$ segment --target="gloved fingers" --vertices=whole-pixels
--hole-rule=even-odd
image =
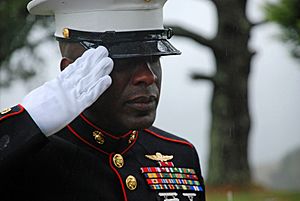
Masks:
[[[92,65],[88,67],[92,67],[92,66],[97,64],[98,63],[104,58],[108,57],[108,53],[109,54],[107,49],[103,46],[98,46],[100,47],[97,47],[93,53],[88,60],[89,65]]]
[[[84,108],[88,107],[94,103],[107,88],[112,84],[112,80],[110,76],[108,75],[106,75],[96,81],[91,87],[82,93],[81,93],[80,97],[77,98],[77,100]],[[82,105],[83,104],[85,105]]]
[[[87,50],[78,58],[71,64],[60,73],[60,76],[64,79],[68,79],[72,74],[72,76],[77,73],[79,73],[84,69],[84,65],[88,59],[96,50],[94,49],[90,49],[88,50]]]
[[[104,63],[103,62],[102,60],[108,56],[108,52],[106,48],[104,47],[99,47],[88,57],[90,58],[87,58],[85,63],[82,63],[84,66],[82,70],[82,77],[85,77],[86,74],[88,76],[93,69],[100,63]],[[104,71],[103,71],[104,73],[106,72]]]
[[[110,74],[112,72],[113,68],[113,60],[111,58],[107,57],[104,58],[96,64],[93,67],[90,71],[85,77],[84,79],[87,80],[97,80],[106,75]]]
[[[95,79],[97,80],[106,75],[110,74],[112,72],[113,68],[113,60],[111,58],[107,57],[104,57],[100,62],[95,65],[93,69],[92,68],[88,76],[90,80]]]
[[[62,73],[61,77],[65,80],[71,79],[70,82],[74,83],[74,84],[87,75],[94,67],[96,65],[108,56],[108,51],[105,47],[101,46],[100,46],[95,49],[90,49],[84,52],[82,56],[75,60],[75,62],[69,65]]]
[[[82,73],[86,74],[87,73],[98,63],[104,58],[108,56],[108,51],[105,47],[101,46],[100,46],[95,49],[90,49],[85,52],[89,51],[88,52],[88,54],[86,54],[84,53],[80,58],[78,63],[76,63],[77,59],[75,62],[75,64],[80,66],[78,69],[78,71],[83,71]]]
[[[109,74],[112,71],[113,67],[113,62],[111,58],[107,57],[103,59],[95,66],[94,67],[90,72],[77,83],[76,84],[76,90],[78,94],[76,97],[80,96],[83,92],[87,90],[92,86],[93,86],[95,82],[100,79],[104,76]]]
[[[83,54],[74,61],[74,64],[79,65],[81,66],[82,64],[87,62],[88,59],[89,61],[92,56],[93,58],[93,56],[97,51],[97,49],[90,48],[92,49],[89,49],[84,52],[83,53]]]

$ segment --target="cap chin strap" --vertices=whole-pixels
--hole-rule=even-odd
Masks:
[[[64,37],[56,37],[58,41],[59,40],[67,40],[76,42],[77,41],[86,41],[102,43],[108,43],[129,42],[137,41],[150,40],[164,40],[169,39],[174,35],[172,30],[171,28],[167,29],[153,30],[133,31],[119,32],[112,31],[100,32],[91,32],[81,31],[70,29],[65,28],[64,31]]]

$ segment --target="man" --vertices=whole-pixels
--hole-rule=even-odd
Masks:
[[[54,15],[56,23],[56,37],[59,42],[62,58],[60,66],[62,71],[54,80],[49,81],[26,96],[20,105],[2,111],[0,118],[0,184],[1,200],[79,200],[130,201],[205,200],[204,185],[197,154],[192,144],[187,141],[152,126],[155,119],[157,106],[160,94],[161,74],[160,56],[181,54],[166,40],[172,36],[171,31],[162,28],[162,10],[165,0],[152,1],[134,0],[105,1],[93,0],[80,1],[34,0],[29,3],[28,8],[31,13],[43,15]]]

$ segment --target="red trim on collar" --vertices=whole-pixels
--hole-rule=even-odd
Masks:
[[[111,153],[106,152],[94,145],[88,142],[88,140],[87,140],[82,137],[69,125],[67,125],[67,127],[71,132],[74,135],[80,140],[84,143],[100,152],[105,154],[108,155]],[[136,143],[139,133],[137,130],[135,139],[123,152],[122,150],[121,154],[124,154]]]
[[[112,138],[117,140],[123,137],[125,137],[132,133],[132,130],[131,130],[128,132],[120,136],[118,136],[118,137],[111,134],[101,129],[88,120],[83,114],[78,115],[88,124],[94,128],[100,131],[104,134],[107,135]]]
[[[109,162],[110,166],[113,171],[114,171],[117,176],[119,180],[121,185],[124,198],[124,201],[127,201],[127,197],[125,187],[122,179],[120,175],[116,169],[114,167],[112,163],[112,159],[114,154],[113,152],[111,155],[110,153]]]
[[[80,140],[84,143],[97,150],[98,151],[107,155],[108,155],[110,154],[102,150],[90,143],[79,135],[77,132],[72,129],[70,125],[67,125],[67,127],[71,132],[73,134]]]
[[[11,113],[5,115],[4,113],[4,116],[0,118],[0,122],[1,121],[9,117],[14,116],[21,113],[25,110],[23,106],[20,104],[16,105],[21,108],[20,109],[20,110],[15,112],[11,112]]]
[[[190,143],[185,141],[173,139],[162,136],[148,129],[144,129],[145,131],[155,136],[164,140],[173,142],[182,144],[190,146],[192,149],[193,147],[194,146]]]

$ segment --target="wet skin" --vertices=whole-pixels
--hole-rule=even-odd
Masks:
[[[126,132],[131,129],[141,129],[150,127],[155,119],[157,106],[159,101],[161,82],[161,67],[159,57],[144,57],[140,58],[120,59],[114,60],[114,67],[111,75],[113,83],[100,97],[92,106],[85,110],[83,114],[91,121],[98,126],[107,131],[116,134],[120,134]]]

